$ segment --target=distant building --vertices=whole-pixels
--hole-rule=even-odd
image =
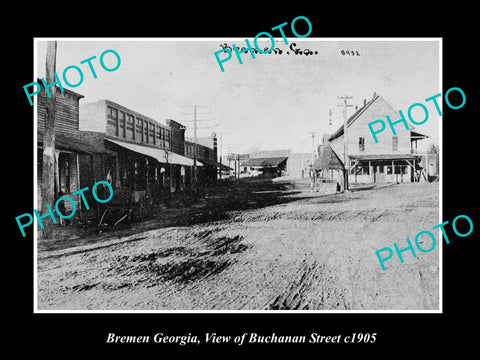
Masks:
[[[247,176],[252,176],[267,177],[271,178],[281,176],[287,174],[287,162],[289,154],[289,150],[272,150],[270,151],[258,151],[250,154],[248,159],[240,163],[241,173]]]
[[[288,175],[294,178],[304,178],[308,177],[308,171],[312,163],[312,153],[296,153],[290,152],[287,163]]]
[[[215,133],[211,133],[211,135],[207,137],[201,137],[197,138],[197,159],[203,166],[199,168],[197,175],[197,179],[200,185],[212,183],[219,177],[219,170],[231,170],[228,166],[220,163],[217,159],[217,137]],[[194,139],[185,140],[185,155],[193,160],[195,145]]]
[[[287,163],[288,157],[263,157],[259,158],[251,158],[245,162],[240,165],[244,169],[243,172],[255,176],[274,178],[286,174],[287,168]]]
[[[229,153],[227,156],[228,166],[231,170],[229,175],[237,177],[241,174],[239,173],[244,173],[246,172],[246,168],[241,168],[241,164],[249,159],[250,159],[250,154]]]
[[[312,153],[293,153],[289,150],[269,150],[265,151],[257,151],[250,154],[241,155],[240,168],[241,173],[247,176],[262,176],[267,177],[288,176],[296,178],[300,178],[308,176],[308,170],[312,163]]]

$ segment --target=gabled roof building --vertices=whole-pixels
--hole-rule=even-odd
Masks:
[[[399,112],[392,107],[385,99],[378,94],[374,94],[373,98],[369,101],[364,100],[364,105],[353,114],[347,121],[347,164],[344,164],[344,125],[340,126],[332,135],[328,136],[320,148],[319,157],[313,166],[317,170],[339,170],[340,166],[348,168],[348,177],[349,183],[396,182],[412,182],[420,180],[422,166],[421,157],[417,155],[417,141],[428,137],[413,130],[414,126],[407,121],[409,129],[408,131],[402,123],[395,124],[396,136],[391,132],[388,126],[383,132],[376,134],[379,142],[375,143],[367,123],[380,119],[385,120],[388,115],[394,122],[400,118]]]

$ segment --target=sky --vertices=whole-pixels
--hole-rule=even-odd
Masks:
[[[350,95],[348,116],[354,113],[354,105],[363,106],[363,99],[370,100],[376,91],[396,109],[406,112],[409,106],[441,92],[440,45],[436,39],[353,39],[287,38],[288,46],[281,37],[275,39],[275,47],[282,50],[282,54],[257,54],[254,60],[248,53],[240,54],[243,64],[239,63],[234,52],[230,59],[222,64],[226,71],[221,71],[214,54],[223,44],[245,46],[245,38],[183,39],[179,38],[107,39],[88,38],[84,39],[47,39],[57,41],[56,71],[60,77],[67,66],[76,65],[83,69],[84,81],[73,89],[62,82],[63,86],[84,96],[80,103],[94,102],[100,99],[108,99],[163,123],[168,119],[174,119],[187,127],[186,136],[193,137],[193,104],[198,105],[198,136],[207,136],[216,131],[223,153],[288,149],[295,152],[312,151],[312,131],[315,145],[321,143],[322,134],[335,132],[343,123],[343,115],[337,106],[341,101],[336,96]],[[439,144],[440,119],[431,106],[427,123],[416,126],[416,131],[431,136],[418,147]],[[107,49],[115,50],[122,59],[118,70],[107,72],[100,66],[99,57]],[[36,77],[45,77],[46,39],[36,38]],[[79,62],[96,55],[92,62],[98,78],[93,77],[87,65]],[[75,70],[69,70],[67,78],[73,85],[79,81]],[[115,64],[114,55],[106,53],[105,65],[112,68]],[[292,49],[308,49],[315,53],[307,56],[293,53]],[[258,43],[261,48],[270,47],[270,40],[260,38]],[[355,55],[342,55],[341,50],[353,50]],[[329,125],[329,112],[332,108],[332,125]],[[221,59],[227,54],[218,54]]]

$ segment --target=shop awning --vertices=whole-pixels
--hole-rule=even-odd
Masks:
[[[168,150],[161,149],[134,144],[115,140],[107,138],[105,139],[110,142],[134,152],[151,157],[162,163],[181,165],[188,166],[193,166],[193,160],[178,154],[172,152]],[[197,166],[202,166],[203,164],[201,162],[197,161]]]
[[[208,166],[217,167],[221,168],[221,170],[233,170],[233,169],[217,161],[208,160],[202,159],[202,161],[206,167],[208,164]]]
[[[134,152],[151,157],[162,163],[167,163],[167,156],[168,156],[166,151],[162,149],[157,149],[130,143],[123,142],[110,139],[106,138],[105,140],[127,149]]]
[[[172,152],[167,150],[168,157],[167,159],[167,163],[180,165],[189,166],[193,166],[194,164],[194,160],[183,156]],[[198,159],[196,162],[197,167],[198,166],[203,166],[203,165]]]

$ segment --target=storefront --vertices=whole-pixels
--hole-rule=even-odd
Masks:
[[[413,182],[418,181],[415,169],[418,169],[419,158],[413,155],[393,155],[360,155],[350,156],[349,179],[349,183],[370,183]]]

